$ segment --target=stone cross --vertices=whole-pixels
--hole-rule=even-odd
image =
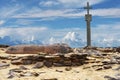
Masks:
[[[86,9],[87,9],[87,15],[86,13],[85,17],[87,28],[87,47],[91,46],[91,34],[90,23],[92,19],[92,15],[88,13],[90,12],[88,11],[92,8],[89,6],[89,2],[87,2],[87,6],[83,8]]]

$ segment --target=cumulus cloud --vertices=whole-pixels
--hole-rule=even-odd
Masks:
[[[39,38],[44,38],[45,37],[45,33],[47,35],[47,34],[50,34],[45,31],[48,29],[46,27],[23,27],[23,28],[12,28],[11,26],[10,28],[2,28],[0,29],[0,37],[9,36],[12,37],[13,40],[17,39],[16,40],[24,40],[29,38],[32,38],[32,36],[35,36],[36,37],[36,39],[39,39],[37,38],[38,36]],[[42,34],[42,33],[44,33]],[[43,35],[44,34],[44,35]]]

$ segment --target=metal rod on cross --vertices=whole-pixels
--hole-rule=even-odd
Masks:
[[[87,6],[83,8],[86,9],[87,9],[87,14],[85,14],[85,17],[87,29],[87,47],[91,46],[91,32],[90,23],[92,20],[92,16],[93,15],[89,14],[89,10],[92,9],[89,5],[89,2],[87,2]]]

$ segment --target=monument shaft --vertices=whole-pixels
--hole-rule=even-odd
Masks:
[[[92,15],[90,14],[89,13],[89,9],[91,9],[91,6],[90,8],[88,1],[87,3],[87,7],[84,8],[87,9],[87,14],[85,16],[86,23],[87,29],[87,46],[91,46],[91,32],[90,23],[92,19]]]

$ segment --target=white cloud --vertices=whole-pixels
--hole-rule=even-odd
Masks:
[[[43,34],[46,34],[46,35],[50,33],[48,33],[46,32],[48,28],[45,27],[20,27],[20,28],[12,28],[11,26],[10,28],[2,28],[0,29],[0,37],[9,36],[12,37],[13,41],[14,39],[17,39],[17,40],[24,40],[32,36],[35,36],[37,38],[37,37],[40,37],[40,38],[45,37],[45,35],[43,35]],[[42,33],[44,33],[42,34]]]
[[[97,16],[99,16],[110,17],[115,18],[120,17],[120,8],[110,8],[106,9],[99,9],[93,10],[91,11],[92,15]]]
[[[49,6],[54,6],[60,4],[56,1],[43,1],[39,3],[40,6],[51,7]]]
[[[59,29],[55,30],[57,29],[49,29],[45,27],[22,27],[24,28],[20,27],[22,28],[1,28],[0,31],[0,37],[9,36],[11,37],[13,41],[16,40],[26,40],[24,41],[38,40],[45,44],[51,44],[55,43],[64,42],[68,43],[74,46],[85,45],[86,39],[86,29],[74,28]],[[99,25],[95,27],[92,27],[91,31],[92,33],[92,39],[93,45],[98,45],[96,46],[101,45],[106,46],[107,43],[108,46],[115,45],[120,45],[119,42],[120,44],[120,38],[119,34],[120,36],[119,30],[120,32],[120,26],[119,28],[120,23],[115,23],[113,24],[107,24],[107,25],[105,24]],[[96,43],[98,44],[95,44]]]
[[[76,9],[67,9],[61,10],[63,9],[59,10],[42,10],[39,8],[34,8],[32,9],[27,11],[23,13],[14,15],[13,18],[41,18],[41,20],[53,20],[60,17],[71,18],[75,18],[84,17],[84,16],[86,13],[86,11],[79,11]],[[118,17],[116,18],[120,17],[120,9],[118,8],[108,8],[106,9],[95,9],[90,11],[90,13],[94,16],[99,16],[113,18],[114,18]]]
[[[85,6],[87,2],[89,2],[91,6],[92,5],[97,4],[102,2],[106,0],[57,0],[64,5],[66,7],[81,7]]]
[[[21,8],[21,7],[17,5],[15,6],[9,6],[1,8],[0,17],[3,18],[11,18],[11,16],[15,15],[17,11]]]
[[[2,25],[6,22],[4,20],[0,20],[0,25]]]

